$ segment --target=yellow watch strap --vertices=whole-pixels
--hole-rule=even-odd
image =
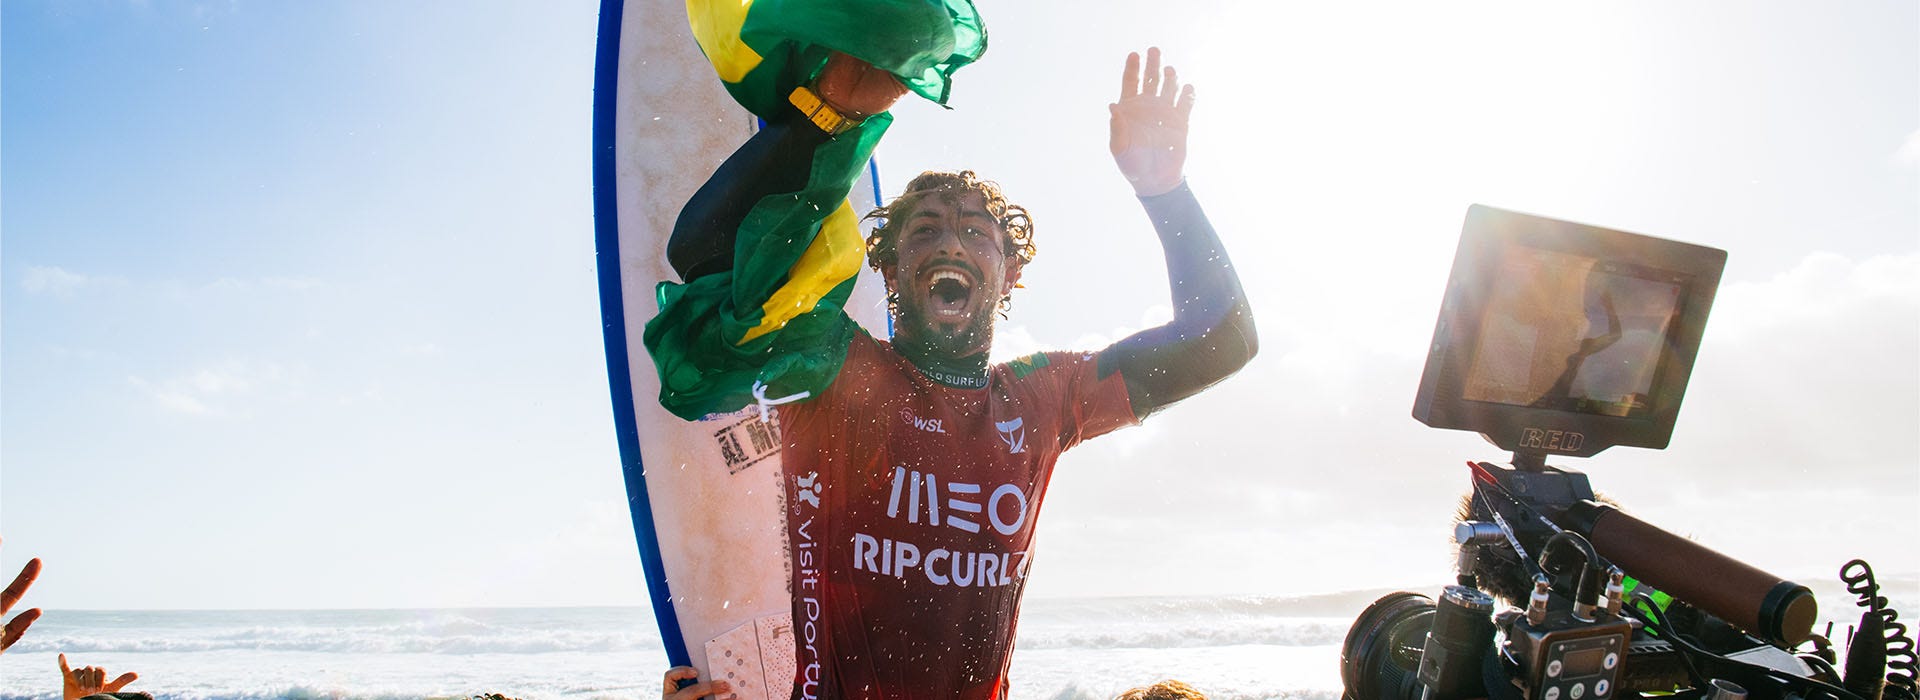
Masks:
[[[830,135],[838,135],[860,125],[861,121],[848,119],[822,100],[819,96],[806,86],[795,87],[789,96],[789,102],[795,106],[816,126]]]

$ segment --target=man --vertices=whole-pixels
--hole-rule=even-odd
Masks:
[[[1095,352],[1045,353],[989,366],[994,313],[1010,296],[1034,252],[1032,220],[994,185],[967,173],[923,173],[902,195],[871,215],[882,223],[866,240],[867,262],[883,275],[893,311],[892,342],[871,337],[834,308],[821,320],[758,331],[752,336],[772,345],[728,360],[774,366],[806,351],[827,358],[826,379],[806,390],[776,389],[757,379],[752,394],[764,407],[775,403],[783,436],[798,659],[796,698],[1003,698],[1033,528],[1059,453],[1079,442],[1131,424],[1226,377],[1245,364],[1257,350],[1252,317],[1233,269],[1182,176],[1192,95],[1154,50],[1127,58],[1120,97],[1111,107],[1111,152],[1145,207],[1164,246],[1176,318]],[[669,247],[669,260],[692,287],[751,277],[769,240],[807,246],[806,229],[743,244],[734,235],[761,204],[816,176],[807,163],[846,124],[882,114],[905,90],[890,75],[840,54],[829,61],[811,86],[831,115],[811,100],[795,99],[805,110],[769,117],[767,127],[732,156],[684,209]],[[725,374],[688,370],[674,339],[709,333],[700,317],[665,309],[647,331],[669,403],[677,381]],[[774,309],[779,292],[730,281],[724,305]],[[811,347],[782,349],[778,334],[803,332]]]

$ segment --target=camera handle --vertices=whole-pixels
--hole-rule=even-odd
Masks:
[[[1782,647],[1790,648],[1809,638],[1817,613],[1816,601],[1807,587],[1781,578],[1628,515],[1611,506],[1583,500],[1564,511],[1562,526],[1586,536],[1600,555],[1642,581]]]

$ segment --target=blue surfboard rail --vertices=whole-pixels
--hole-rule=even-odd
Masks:
[[[879,205],[886,202],[881,196],[880,179],[877,156],[869,159],[869,174],[874,204]],[[892,314],[888,314],[886,320],[886,337],[891,341],[894,333],[894,322]]]
[[[592,154],[596,258],[604,341],[617,439],[632,522],[644,570],[645,581],[670,666],[686,666],[692,663],[680,629],[664,567],[647,489],[632,386],[620,261],[615,138],[620,45],[624,0],[603,0],[599,19],[594,88]]]
[[[616,434],[630,512],[649,597],[670,666],[691,666],[691,658],[680,628],[652,514],[633,392],[621,263],[617,200],[616,140],[620,45],[625,0],[602,0],[596,49],[592,135],[592,173],[596,263],[606,361]],[[874,203],[882,202],[877,157],[868,163]],[[890,338],[893,320],[889,316],[887,332]]]

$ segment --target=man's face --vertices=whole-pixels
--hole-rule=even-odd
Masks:
[[[1018,277],[1018,268],[1010,270],[1003,246],[1004,230],[987,209],[980,193],[960,191],[930,193],[913,203],[898,237],[896,266],[886,281],[899,300],[895,331],[899,338],[916,342],[950,357],[963,357],[987,350],[991,342],[991,324],[998,302],[1011,290]]]

